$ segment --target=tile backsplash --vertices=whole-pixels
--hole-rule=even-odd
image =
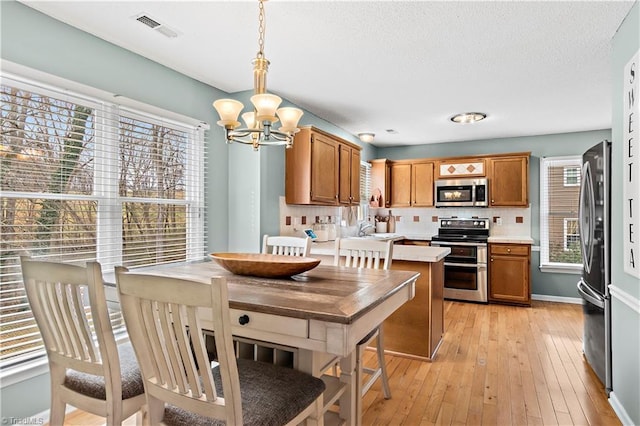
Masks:
[[[390,209],[396,218],[396,233],[403,234],[409,236],[415,235],[430,236],[436,234],[439,225],[438,218],[455,216],[460,217],[490,218],[490,236],[516,236],[531,237],[531,208],[525,208],[385,208],[364,208],[354,207],[350,208],[338,207],[287,205],[284,197],[280,197],[280,234],[303,236],[303,229],[309,228],[318,220],[337,224],[337,236],[354,236],[357,232],[357,222],[376,216],[387,216]]]

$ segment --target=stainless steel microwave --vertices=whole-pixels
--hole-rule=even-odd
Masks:
[[[435,207],[488,207],[488,181],[484,178],[477,178],[475,179],[443,179],[435,181]]]

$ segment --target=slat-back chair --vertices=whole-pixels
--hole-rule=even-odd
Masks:
[[[382,381],[383,393],[386,400],[392,397],[389,386],[384,357],[384,338],[382,324],[379,324],[356,345],[356,385],[357,393],[361,398],[367,392],[379,377]],[[390,269],[392,261],[393,244],[392,240],[385,241],[372,239],[345,239],[337,238],[335,244],[334,265],[361,268]],[[365,350],[369,345],[377,337],[376,348],[378,366],[374,368],[365,367],[363,358]],[[368,379],[364,381],[365,374],[369,375]]]
[[[283,255],[308,257],[310,253],[311,243],[311,239],[308,237],[278,236],[274,236],[264,235],[263,239],[262,252],[264,254],[270,254]]]
[[[105,417],[107,425],[120,425],[122,421],[140,410],[145,403],[143,382],[133,350],[129,342],[117,346],[111,326],[103,285],[101,266],[96,262],[89,262],[86,267],[68,264],[40,261],[21,256],[22,274],[28,300],[42,336],[49,363],[51,382],[51,400],[50,425],[63,425],[67,404],[93,414]]]
[[[140,361],[149,410],[148,419],[153,426],[160,423],[178,425],[220,424],[235,425],[270,425],[297,424],[311,415],[322,426],[322,396],[325,386],[321,380],[299,371],[253,360],[237,359],[234,354],[226,279],[215,277],[208,283],[173,278],[132,273],[123,268],[116,268],[116,276],[123,313],[135,351]],[[213,332],[217,355],[217,365],[211,368],[203,335],[205,324],[207,333]]]

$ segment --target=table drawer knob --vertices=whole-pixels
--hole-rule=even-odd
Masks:
[[[240,316],[238,320],[239,324],[241,325],[245,325],[249,323],[250,321],[250,319],[248,315],[244,314],[245,315]]]

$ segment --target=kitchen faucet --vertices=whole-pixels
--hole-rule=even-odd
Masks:
[[[369,229],[374,229],[374,226],[371,224],[365,221],[364,221],[359,224],[358,232],[358,236],[361,237],[363,237],[367,235],[366,231]]]

